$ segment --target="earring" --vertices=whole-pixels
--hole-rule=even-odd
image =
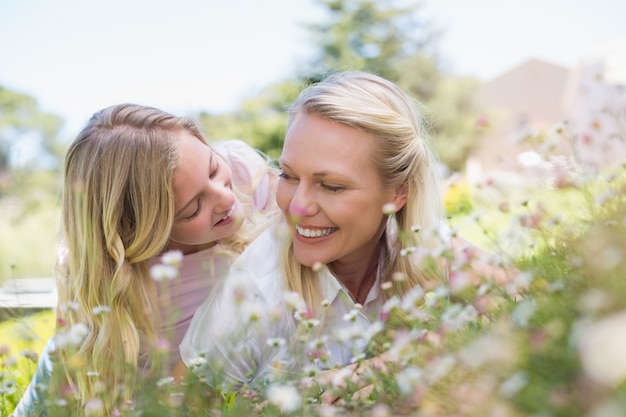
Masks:
[[[395,213],[387,216],[387,219],[385,231],[385,236],[388,249],[394,248],[398,246],[399,240],[399,235],[398,226],[396,218]]]

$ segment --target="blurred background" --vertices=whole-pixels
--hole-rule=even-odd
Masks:
[[[576,161],[595,167],[624,157],[624,100],[626,81],[626,2],[611,0],[586,1],[582,0],[426,0],[422,1],[384,0],[181,0],[173,3],[160,0],[94,1],[0,0],[0,281],[52,276],[58,236],[61,171],[65,149],[94,111],[116,103],[132,102],[154,106],[179,115],[189,115],[199,120],[208,139],[240,138],[273,156],[278,156],[285,131],[284,108],[306,83],[331,70],[360,69],[373,71],[398,83],[423,103],[430,136],[442,162],[442,169],[449,178],[461,178],[470,191],[495,178],[517,188],[557,179],[560,171],[571,169]],[[552,132],[562,135],[564,125],[573,133],[560,143],[552,141]],[[622,111],[620,118],[606,110],[607,101]],[[575,152],[572,144],[587,146],[584,152]]]

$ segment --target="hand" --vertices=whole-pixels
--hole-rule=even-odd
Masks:
[[[180,360],[171,371],[171,375],[175,380],[177,384],[186,380],[190,372],[190,371],[186,365],[182,360]]]

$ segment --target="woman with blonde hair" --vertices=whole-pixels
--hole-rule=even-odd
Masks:
[[[58,288],[59,302],[54,374],[78,396],[78,407],[84,407],[91,399],[100,398],[108,412],[132,398],[136,375],[167,375],[179,358],[178,346],[197,307],[206,299],[212,288],[247,244],[280,214],[274,203],[276,174],[262,155],[241,141],[235,140],[209,145],[193,119],[175,116],[155,108],[132,104],[123,104],[106,108],[95,114],[71,145],[65,157],[62,214],[62,252],[59,258]],[[34,389],[38,381],[34,381],[14,414],[27,414],[36,406],[46,408]],[[46,352],[51,354],[55,348],[52,342]]]
[[[181,345],[181,355],[185,364],[208,383],[228,390],[246,385],[261,386],[281,370],[295,369],[313,358],[324,358],[318,365],[328,368],[346,365],[363,353],[373,326],[386,301],[395,295],[403,296],[414,288],[427,289],[447,279],[449,266],[442,253],[455,242],[444,222],[437,160],[430,148],[416,103],[395,84],[376,75],[364,72],[340,72],[304,89],[289,109],[288,129],[279,162],[281,171],[276,198],[285,220],[282,224],[265,232],[247,248],[234,264],[226,278],[198,310]],[[315,329],[313,351],[304,352],[305,358],[298,358],[293,349],[299,342],[303,323]],[[225,316],[236,317],[238,321],[226,328],[220,319]],[[176,369],[177,375],[184,373],[181,366]],[[265,309],[269,314],[257,313]]]
[[[383,298],[396,294],[401,295],[418,285],[426,287],[430,278],[411,257],[400,256],[400,245],[429,250],[441,245],[442,222],[444,213],[441,195],[441,181],[436,158],[430,147],[422,117],[418,110],[419,104],[392,82],[367,72],[346,72],[331,75],[322,82],[305,89],[289,109],[290,120],[286,143],[280,160],[282,171],[277,202],[294,228],[293,237],[282,258],[287,288],[301,294],[309,306],[319,306],[321,301],[317,275],[313,268],[315,261],[328,265],[347,288],[355,302],[362,303],[375,278],[379,283],[392,282],[392,274],[401,274],[404,278],[395,282],[390,293],[380,294]],[[313,128],[318,126],[321,132],[333,132],[336,137],[325,149],[334,154],[338,149],[353,157],[327,169],[338,177],[326,176],[339,184],[325,185],[315,173],[322,170],[310,163],[300,173],[300,159],[297,154],[305,146],[314,142]],[[346,232],[347,227],[332,218],[340,205],[346,205],[346,218],[352,221],[350,232],[364,228],[363,220],[370,212],[356,209],[361,202],[372,211],[372,225],[360,242]],[[356,262],[359,272],[352,273],[357,279],[347,278],[343,280],[338,259],[353,246],[357,248],[366,241],[369,245]],[[356,158],[363,151],[358,163],[371,169],[377,181],[370,183],[356,182],[357,170],[348,168],[345,162]],[[321,252],[313,232],[319,233],[320,226],[327,242]],[[318,207],[328,213],[325,220],[308,220]],[[331,194],[333,198],[322,198],[324,193],[313,190],[315,186]],[[303,184],[308,173],[319,180]],[[327,200],[336,206],[326,208],[321,203]],[[351,172],[344,180],[340,174]]]

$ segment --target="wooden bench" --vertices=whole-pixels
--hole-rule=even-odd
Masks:
[[[10,317],[22,316],[33,312],[56,308],[57,304],[57,294],[55,278],[22,278],[20,279],[12,279],[4,282],[0,287],[0,320],[4,320]]]

